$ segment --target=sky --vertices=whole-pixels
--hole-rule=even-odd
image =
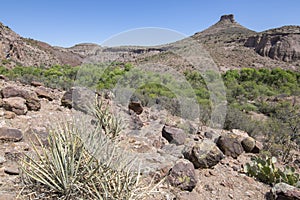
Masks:
[[[141,30],[146,27],[150,28],[146,32],[155,37],[157,33],[153,30],[169,31],[171,33],[169,39],[174,40],[181,36],[190,36],[197,32],[204,30],[218,21],[221,15],[228,14],[234,14],[237,22],[248,28],[256,31],[260,31],[285,25],[300,25],[300,0],[289,0],[285,1],[275,0],[189,0],[184,1],[168,0],[155,0],[147,1],[139,0],[125,1],[107,0],[107,1],[95,0],[0,0],[1,4],[0,17],[0,21],[22,36],[46,42],[55,46],[69,47],[79,43],[89,43],[106,44],[108,40],[126,32],[134,30]]]

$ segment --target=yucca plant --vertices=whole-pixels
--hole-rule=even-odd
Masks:
[[[21,162],[21,166],[23,173],[22,177],[26,186],[25,191],[35,199],[99,199],[103,200],[114,199],[141,199],[148,194],[150,187],[143,187],[140,182],[139,170],[133,170],[133,166],[136,166],[135,160],[121,156],[122,151],[118,150],[110,139],[100,132],[101,128],[89,129],[92,126],[75,126],[76,123],[63,123],[49,132],[48,146],[45,146],[40,142],[39,146],[32,144],[34,152],[30,155],[26,154]]]
[[[48,190],[49,194],[54,194],[63,199],[69,199],[77,196],[88,187],[88,183],[92,178],[94,174],[96,174],[100,167],[96,159],[85,150],[84,145],[78,134],[77,129],[67,124],[65,126],[61,126],[53,130],[51,130],[48,138],[49,148],[45,147],[41,142],[40,145],[42,148],[39,149],[37,145],[33,144],[34,156],[26,155],[22,161],[22,167],[24,174],[26,177],[26,181],[33,186],[36,184],[40,185],[41,190]]]
[[[105,135],[107,135],[110,139],[114,140],[117,137],[124,127],[122,122],[120,118],[115,116],[111,112],[111,107],[108,102],[105,103],[97,94],[95,97],[95,104],[90,108],[92,116],[96,118],[96,125],[100,126],[103,130]]]

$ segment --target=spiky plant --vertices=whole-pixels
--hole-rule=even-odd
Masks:
[[[106,103],[97,95],[96,94],[95,100],[95,104],[90,108],[92,116],[96,118],[96,124],[102,128],[104,132],[109,138],[113,140],[117,137],[124,127],[122,122],[120,118],[111,113],[111,107],[107,101]]]
[[[134,171],[132,168],[136,161],[120,156],[121,152],[115,146],[105,135],[100,132],[101,128],[92,129],[90,125],[86,127],[73,125],[77,123],[63,123],[50,131],[48,142],[48,146],[44,146],[40,141],[40,146],[33,144],[33,153],[30,155],[26,154],[21,162],[23,174],[23,179],[26,186],[25,190],[33,199],[99,199],[103,200],[114,199],[142,199],[142,196],[147,195],[150,187],[143,187],[139,181],[139,171]],[[91,128],[90,130],[85,128]]]

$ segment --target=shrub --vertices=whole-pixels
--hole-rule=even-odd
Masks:
[[[48,146],[44,146],[40,141],[39,146],[32,144],[33,150],[33,154],[26,154],[21,161],[22,178],[26,186],[22,195],[28,196],[32,199],[36,198],[63,199],[125,199],[140,199],[150,193],[151,182],[146,188],[140,181],[140,173],[136,161],[126,153],[124,155],[124,150],[118,149],[113,141],[108,138],[102,131],[111,131],[118,133],[115,126],[119,121],[115,121],[112,125],[110,121],[100,122],[96,126],[91,124],[89,115],[70,122],[62,122],[49,131]],[[105,119],[110,119],[112,115],[105,111],[103,114]]]
[[[282,182],[289,184],[293,186],[300,187],[299,174],[295,172],[294,168],[289,166],[285,166],[284,170],[282,170],[276,167],[275,164],[278,160],[274,157],[267,157],[263,158],[259,157],[255,157],[253,158],[252,159],[252,163],[247,163],[244,167],[244,172],[248,174],[250,176],[254,177],[263,182],[269,184],[273,185],[277,183]]]
[[[105,160],[98,160],[94,155],[89,152],[80,136],[78,129],[68,124],[61,127],[51,131],[49,137],[49,147],[42,146],[40,151],[37,146],[33,145],[34,152],[34,156],[26,155],[22,162],[22,168],[24,173],[23,177],[28,189],[35,192],[35,197],[43,195],[56,199],[131,199],[134,195],[134,191],[138,188],[139,180],[138,174],[132,172],[128,162],[123,169],[114,168],[110,162],[116,155],[112,148],[110,152],[103,151],[102,153],[107,153]],[[97,141],[100,146],[101,142]],[[123,166],[120,162],[119,166]]]

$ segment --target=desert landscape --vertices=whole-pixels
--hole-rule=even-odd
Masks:
[[[191,36],[175,42],[154,46],[122,46],[110,47],[89,43],[78,44],[72,47],[58,47],[36,40],[22,37],[5,24],[0,23],[0,192],[0,200],[21,199],[158,199],[176,200],[241,199],[300,199],[300,39],[300,26],[289,25],[258,32],[249,29],[240,24],[233,14],[221,15],[218,21],[206,29]]]

